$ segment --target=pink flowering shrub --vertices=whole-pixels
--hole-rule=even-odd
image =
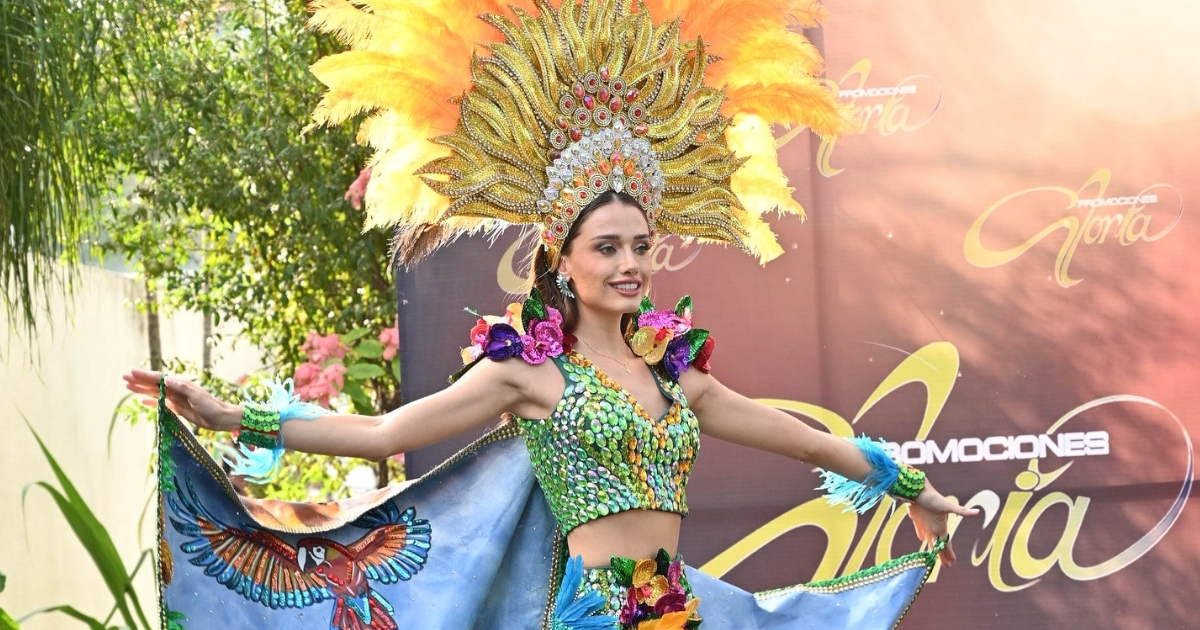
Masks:
[[[368,329],[361,328],[342,335],[332,333],[324,335],[311,331],[301,348],[308,360],[297,367],[293,377],[295,394],[304,400],[328,407],[332,400],[344,394],[348,397],[355,411],[369,416],[387,410],[380,408],[397,391],[399,378],[399,339],[398,328],[394,326],[383,330],[373,338]]]
[[[399,347],[399,342],[398,327],[391,327],[383,330],[379,335],[378,340],[383,347],[382,358],[386,361],[390,361],[397,355]]]
[[[321,336],[314,332],[310,332],[305,343],[301,348],[308,356],[310,361],[320,364],[331,358],[343,358],[348,350],[343,344],[340,337],[336,334]]]

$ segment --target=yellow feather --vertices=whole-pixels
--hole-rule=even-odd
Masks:
[[[362,50],[350,51],[324,58],[312,66],[312,73],[329,88],[313,113],[314,124],[337,124],[360,113],[382,108],[388,108],[407,114],[412,120],[428,119],[441,122],[458,117],[457,107],[447,101],[456,94],[429,68],[407,63],[405,59],[391,54]]]
[[[743,243],[752,254],[756,256],[761,264],[765,264],[783,254],[783,250],[779,244],[775,235],[768,224],[756,217],[753,221],[743,225],[749,234],[743,238]]]
[[[792,24],[807,27],[815,26],[827,15],[819,3],[811,0],[647,0],[645,4],[657,21],[665,21],[677,15],[682,19],[681,39],[692,39],[702,37],[716,55],[723,55],[728,43],[742,32],[764,22],[770,23],[781,30]]]
[[[731,188],[748,212],[760,215],[773,211],[796,214],[803,219],[805,214],[801,205],[792,198],[793,188],[788,186],[788,181],[777,161],[776,141],[769,125],[759,117],[739,113],[725,133],[728,144],[737,155],[748,158],[747,162],[731,176]]]
[[[848,116],[852,111],[836,103],[830,90],[816,79],[797,77],[792,84],[763,85],[755,83],[727,88],[728,99],[722,107],[722,114],[732,117],[739,113],[753,114],[772,124],[779,124],[787,126],[802,124],[824,137],[836,137],[855,128],[853,119]]]
[[[346,45],[353,48],[369,37],[379,19],[375,15],[365,12],[346,0],[312,0],[308,8],[312,13],[305,25],[309,28],[330,34]]]
[[[817,49],[805,38],[795,33],[780,30],[759,29],[742,33],[722,55],[721,60],[709,67],[708,80],[717,87],[733,81],[737,85],[755,82],[789,82],[796,76],[818,76],[824,72],[823,59]]]

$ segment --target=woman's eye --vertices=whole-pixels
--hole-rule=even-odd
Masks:
[[[635,252],[639,254],[645,254],[650,250],[650,246],[646,244],[642,243],[635,246]]]
[[[601,245],[598,249],[601,253],[606,254],[611,254],[616,252],[616,248],[611,245]]]

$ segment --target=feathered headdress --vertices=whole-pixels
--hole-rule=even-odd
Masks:
[[[543,0],[516,0],[506,8],[494,0],[313,0],[310,26],[335,35],[351,48],[315,63],[313,73],[329,88],[314,112],[314,125],[335,124],[365,112],[358,141],[375,148],[367,193],[368,227],[397,225],[402,236],[400,258],[408,263],[458,234],[499,229],[509,225],[537,225],[553,266],[572,223],[586,203],[608,189],[629,193],[641,202],[652,231],[732,244],[766,262],[783,252],[761,215],[773,210],[804,216],[778,164],[772,125],[805,125],[823,136],[836,136],[854,127],[852,113],[819,81],[823,61],[812,43],[788,27],[817,25],[825,13],[815,1],[803,0],[566,0],[557,8]]]

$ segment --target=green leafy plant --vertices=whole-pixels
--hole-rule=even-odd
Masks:
[[[86,550],[102,577],[106,587],[113,598],[114,604],[107,617],[102,620],[88,615],[69,605],[59,605],[42,608],[28,613],[22,620],[35,615],[57,612],[71,617],[85,624],[94,630],[106,630],[119,627],[152,629],[132,585],[133,580],[148,558],[152,557],[150,549],[143,550],[131,571],[122,560],[108,531],[99,521],[35,430],[29,426],[58,483],[57,487],[43,480],[29,484],[22,490],[22,506],[30,489],[40,488],[50,495],[74,534]],[[115,617],[120,617],[121,626],[110,626],[109,622]]]
[[[0,608],[0,630],[18,630],[20,625],[6,613],[3,608]],[[6,584],[6,577],[3,572],[0,572],[0,593],[2,593]]]
[[[115,78],[103,86],[106,106],[104,148],[116,166],[109,175],[119,185],[105,201],[96,249],[123,259],[160,294],[163,309],[184,308],[212,316],[215,325],[232,320],[238,322],[236,337],[263,349],[265,362],[273,372],[290,373],[303,359],[299,351],[310,330],[380,329],[394,324],[396,309],[391,282],[387,232],[362,230],[363,216],[342,198],[364,162],[366,152],[355,144],[352,126],[302,132],[322,89],[307,68],[335,43],[304,29],[305,2],[296,0],[274,3],[216,3],[199,0],[106,0],[106,18],[117,32],[136,35],[107,39],[104,74]]]

